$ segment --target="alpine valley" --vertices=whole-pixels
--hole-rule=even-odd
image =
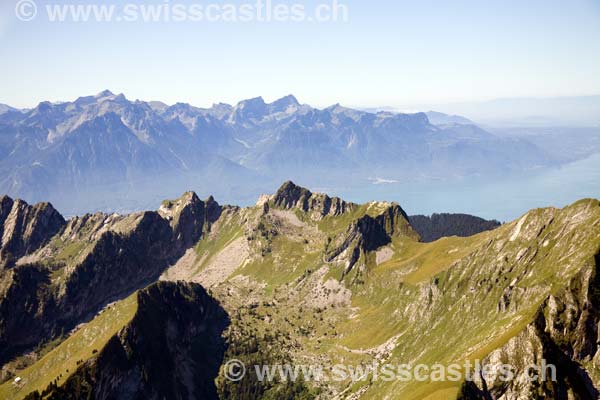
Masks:
[[[97,213],[64,219],[49,202],[33,205],[5,196],[0,199],[0,399],[15,399],[597,399],[600,388],[600,201],[587,198],[563,208],[535,209],[504,225],[460,216],[461,225],[447,215],[410,219],[399,204],[383,202],[357,204],[311,191],[288,181],[272,195],[263,195],[253,207],[220,205],[212,196],[202,201],[193,191],[161,203],[157,210],[124,215]],[[55,184],[62,188],[83,182],[100,169],[95,181],[128,178],[145,171],[210,169],[218,165],[222,170],[252,176],[268,167],[284,170],[291,164],[345,163],[350,169],[364,161],[374,166],[394,163],[416,167],[422,160],[408,155],[388,153],[385,144],[420,146],[440,169],[462,150],[489,159],[513,153],[515,143],[498,141],[492,154],[485,153],[480,143],[497,140],[473,126],[442,128],[431,125],[425,115],[369,114],[336,107],[321,112],[298,104],[292,97],[266,105],[260,99],[206,110],[129,101],[106,93],[64,104],[42,104],[34,110],[3,113],[2,160],[21,160],[23,167],[11,170],[9,180],[25,191],[41,181],[39,197]],[[508,363],[524,374],[526,366],[543,359],[557,367],[557,380],[505,380],[479,377],[471,381],[383,380],[368,374],[357,380],[260,380],[251,370],[237,383],[226,379],[226,363],[234,358],[247,364],[345,365],[451,364],[478,360],[490,367]],[[452,234],[445,225],[460,225],[460,233],[475,235],[435,238],[433,231]],[[42,153],[38,166],[28,163]],[[322,143],[305,151],[313,139]],[[110,142],[111,162],[104,156]],[[462,163],[465,172],[474,166]]]

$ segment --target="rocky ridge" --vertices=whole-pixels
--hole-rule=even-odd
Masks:
[[[225,398],[253,393],[260,398],[268,398],[278,391],[308,398],[429,399],[446,398],[594,398],[600,385],[598,353],[598,255],[600,251],[600,202],[586,199],[562,209],[534,209],[517,220],[468,238],[451,237],[421,244],[403,209],[395,203],[375,202],[361,205],[343,202],[287,182],[274,195],[263,198],[256,207],[242,208],[218,205],[210,198],[204,202],[191,192],[178,199],[165,201],[158,211],[123,216],[98,214],[71,219],[46,245],[20,259],[0,276],[0,338],[7,338],[5,358],[21,355],[41,340],[75,335],[65,329],[82,322],[87,327],[89,315],[115,299],[119,305],[125,296],[150,284],[160,275],[168,282],[172,276],[195,282],[206,282],[210,294],[230,317],[231,325],[221,333],[226,348],[221,362],[229,358],[316,364],[449,363],[477,359],[490,366],[506,361],[522,370],[528,363],[545,358],[559,367],[557,382],[499,382],[492,377],[470,383],[409,382],[373,380],[362,382],[314,382],[296,387],[264,384],[251,376],[234,386],[223,380],[223,371],[206,373],[216,378],[216,395]],[[140,343],[146,332],[123,326],[124,330],[99,351],[99,356],[87,356],[78,372],[62,378],[57,390],[78,388],[102,397],[111,390],[130,390],[153,397],[158,393],[184,397],[191,385],[182,386],[180,392],[170,392],[174,381],[166,377],[156,377],[166,391],[143,381],[144,372],[154,368],[157,354]],[[167,364],[175,353],[183,370],[195,369],[180,349],[165,354]],[[158,289],[156,298],[172,299],[171,289]],[[194,329],[187,324],[176,336],[187,337]],[[122,353],[118,346],[128,349],[125,357],[111,359],[109,355]],[[146,308],[167,311],[160,303]],[[175,377],[186,375],[175,367]],[[1,395],[9,384],[0,385]]]
[[[101,351],[81,365],[60,387],[51,386],[45,390],[45,399],[79,399],[83,398],[106,399],[144,398],[149,399],[217,399],[217,390],[214,382],[221,364],[225,347],[221,334],[228,324],[228,317],[215,300],[210,297],[199,284],[160,282],[139,291],[137,295],[137,309],[132,320],[110,339]],[[28,397],[37,398],[35,392]]]
[[[41,203],[31,206],[21,200],[15,200],[3,195],[0,199],[0,269],[12,267],[19,258],[38,249],[63,228],[66,220],[48,203]]]
[[[16,353],[61,336],[94,313],[108,302],[126,295],[156,280],[165,269],[183,255],[186,249],[199,239],[202,233],[219,214],[219,206],[211,199],[203,203],[194,195],[187,194],[172,203],[178,205],[170,218],[163,218],[160,212],[142,212],[126,216],[97,214],[73,218],[42,248],[30,254],[23,254],[18,268],[6,272],[2,278],[3,295],[0,299],[0,361],[5,361]]]

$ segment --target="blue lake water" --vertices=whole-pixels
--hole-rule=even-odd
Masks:
[[[456,212],[474,214],[482,217],[504,221],[513,220],[532,208],[553,206],[562,207],[583,198],[600,198],[600,154],[595,154],[585,159],[558,167],[537,172],[507,177],[493,181],[479,180],[466,180],[427,182],[417,182],[382,184],[334,190],[335,194],[343,198],[357,202],[364,202],[372,200],[392,200],[400,203],[408,214],[430,214],[434,212]]]

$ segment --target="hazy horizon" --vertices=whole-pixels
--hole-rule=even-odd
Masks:
[[[75,98],[83,93],[94,93],[107,88],[130,97],[174,103],[179,101],[205,107],[216,101],[231,103],[260,95],[272,100],[290,92],[312,106],[323,107],[340,102],[353,107],[402,107],[421,104],[449,104],[507,98],[580,96],[600,93],[600,23],[600,4],[593,0],[520,2],[515,0],[485,4],[477,1],[435,2],[382,1],[365,3],[350,0],[338,3],[348,8],[348,21],[326,22],[255,22],[239,23],[215,22],[50,22],[44,14],[45,6],[71,4],[59,1],[39,3],[36,18],[26,22],[16,18],[13,3],[0,4],[0,56],[4,60],[0,67],[0,102],[21,108],[30,107],[39,99],[55,101]],[[189,0],[169,3],[149,1],[143,4],[193,4]],[[311,0],[302,3],[306,8],[329,2]],[[94,1],[87,0],[76,4],[94,5]]]
[[[387,105],[382,105],[375,107],[368,107],[346,103],[342,100],[326,105],[316,105],[297,96],[293,93],[286,93],[278,96],[268,98],[259,94],[249,98],[240,98],[235,101],[227,103],[221,100],[207,101],[202,104],[186,103],[199,108],[209,108],[218,104],[226,104],[234,106],[244,101],[255,98],[261,98],[268,104],[288,96],[294,96],[301,104],[305,104],[318,109],[325,109],[336,105],[369,112],[387,111],[399,113],[414,113],[434,111],[469,118],[475,123],[499,127],[522,126],[584,126],[595,127],[600,126],[600,95],[545,97],[511,97],[477,101],[404,105],[396,107]],[[95,96],[103,92],[108,91],[116,95],[124,95],[129,101],[160,102],[169,106],[185,102],[179,101],[168,103],[159,98],[154,97],[145,99],[133,98],[125,93],[106,88],[93,93],[83,93],[73,99],[41,99],[28,107],[17,107],[7,102],[0,101],[1,104],[23,110],[33,109],[43,102],[49,102],[57,104],[71,102],[80,97]]]

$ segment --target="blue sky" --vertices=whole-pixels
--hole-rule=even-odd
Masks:
[[[241,99],[262,95],[268,101],[293,92],[301,101],[317,106],[326,106],[338,102],[352,106],[370,107],[385,106],[398,107],[412,104],[457,102],[509,97],[533,96],[538,97],[600,94],[600,0],[405,1],[346,0],[351,15],[348,23],[220,23],[198,22],[176,23],[48,23],[43,17],[30,22],[17,21],[12,0],[3,0],[0,9],[0,102],[20,107],[30,107],[42,100],[69,100],[107,88],[115,92],[123,92],[131,99],[160,100],[170,103],[182,101],[205,107],[219,101],[234,103]],[[37,0],[39,9],[51,1]],[[303,1],[309,8],[317,1]]]

